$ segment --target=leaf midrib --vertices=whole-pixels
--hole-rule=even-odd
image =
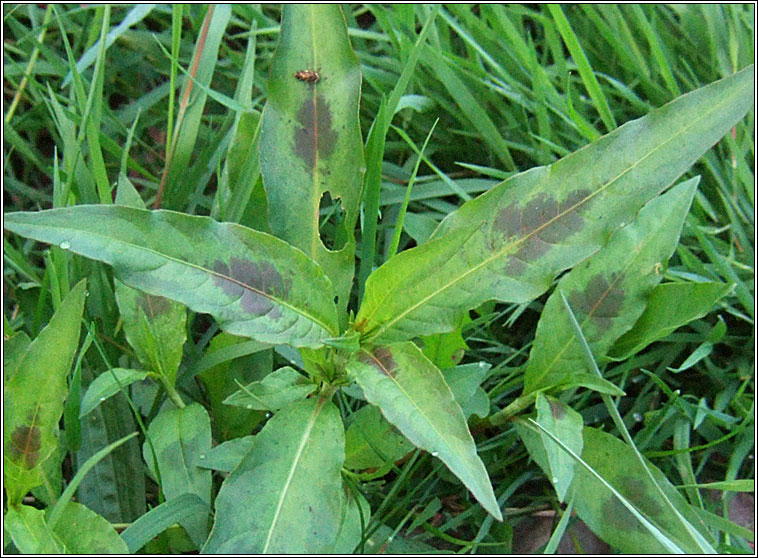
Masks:
[[[267,553],[272,538],[278,522],[281,516],[282,507],[290,489],[297,467],[302,457],[311,432],[320,413],[325,403],[329,400],[320,396],[316,405],[302,434],[289,471],[287,477],[281,490],[280,495],[267,535],[264,545],[261,551],[262,554]]]
[[[387,370],[381,362],[372,354],[367,351],[363,351],[384,373],[386,377],[392,380],[403,395],[407,401],[409,401],[435,433],[437,437],[448,450],[452,454],[460,458],[457,451],[448,443],[448,438],[437,429],[434,423],[421,408],[417,405],[415,401],[391,373],[391,371]],[[454,397],[448,386],[448,391],[452,400],[455,403]],[[465,485],[470,488],[468,483],[464,482]],[[475,484],[471,479],[471,485]],[[457,477],[459,473],[455,473]]]
[[[518,246],[556,221],[604,191],[626,174],[639,165],[657,151],[684,133],[690,128],[714,112],[721,109],[723,102],[711,109],[702,113],[700,117],[693,119],[690,124],[682,128],[670,137],[656,146],[638,160],[594,192],[523,237],[507,244],[495,254],[472,267],[465,272],[398,314],[392,319],[379,326],[376,332],[369,334],[370,338],[374,339],[381,335],[406,316],[455,284],[501,257],[515,251],[513,248]],[[365,319],[370,321],[385,301],[397,288],[393,288],[388,290],[380,302],[375,305],[375,309]]]
[[[330,334],[336,335],[336,331],[314,316],[307,314],[302,310],[277,297],[268,294],[218,272],[196,264],[176,258],[147,247],[134,244],[90,230],[74,229],[68,229],[64,227],[41,224],[18,223],[21,225],[35,227],[39,229],[49,229],[56,232],[69,230],[73,230],[80,234],[84,234],[88,236],[97,236],[109,241],[131,248],[144,251],[175,263],[187,266],[231,282],[251,291],[272,301],[315,323]],[[68,249],[76,253],[73,245]],[[103,207],[98,204],[90,207]],[[13,214],[7,214],[6,219]],[[73,206],[77,208],[86,206]],[[151,272],[159,268],[153,268]],[[261,314],[255,317],[262,317]]]
[[[586,317],[580,324],[582,328],[586,324],[594,317],[594,313],[615,286],[624,279],[626,270],[633,266],[637,260],[643,256],[643,250],[650,244],[659,241],[651,235],[647,235],[641,240],[640,240],[634,248],[635,254],[627,264],[621,268],[619,275],[612,280],[607,288],[593,305]],[[543,370],[539,377],[534,381],[540,382],[553,368],[572,344],[574,337],[572,334],[569,339],[560,349],[555,356]]]

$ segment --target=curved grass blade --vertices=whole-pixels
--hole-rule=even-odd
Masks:
[[[202,553],[245,554],[330,553],[340,532],[345,497],[340,472],[344,459],[344,431],[338,409],[326,399],[315,397],[290,406],[275,415],[255,437],[252,447],[243,460],[225,480],[216,499],[215,524]]]
[[[551,284],[555,275],[587,258],[606,243],[611,233],[631,220],[645,203],[663,191],[739,120],[753,104],[754,69],[752,65],[734,75],[687,94],[637,120],[628,123],[590,145],[548,167],[538,167],[512,177],[449,215],[440,225],[429,242],[397,255],[377,270],[367,281],[365,298],[356,319],[356,328],[370,341],[386,343],[455,329],[462,312],[490,299],[519,303],[529,301],[543,293]]]
[[[120,534],[125,543],[130,554],[134,554],[141,548],[155,537],[173,525],[182,521],[187,518],[210,512],[208,504],[195,494],[187,493],[165,502],[155,507],[135,521]]]
[[[273,60],[266,105],[263,112],[259,151],[261,170],[269,204],[269,221],[275,234],[303,251],[321,266],[334,285],[339,308],[345,308],[349,298],[354,270],[355,237],[353,233],[357,219],[365,164],[358,116],[361,76],[358,60],[350,45],[345,20],[340,7],[336,5],[303,4],[284,6],[279,43]],[[344,215],[334,234],[333,245],[326,247],[319,236],[321,198],[328,193],[332,200],[339,200]]]
[[[451,471],[459,478],[486,510],[498,520],[503,519],[483,463],[476,453],[476,446],[468,428],[464,414],[440,372],[412,342],[404,342],[377,348],[371,353],[363,351],[358,359],[348,364],[348,372],[362,388],[367,401],[379,407],[389,422],[393,424],[416,446],[440,458]]]
[[[207,217],[192,216],[165,210],[151,211],[125,207],[86,205],[29,213],[10,213],[5,215],[5,228],[20,235],[61,246],[74,252],[112,265],[116,276],[129,286],[183,303],[196,312],[211,313],[225,331],[269,343],[287,343],[297,347],[319,347],[322,339],[337,336],[337,321],[331,284],[317,265],[298,250],[275,237],[234,224],[218,223]]]
[[[137,436],[138,432],[134,432],[107,446],[90,457],[79,469],[55,505],[50,511],[48,517],[48,524],[51,529],[55,530],[57,523],[62,517],[65,508],[71,500],[84,477],[97,463],[117,448],[131,439]]]

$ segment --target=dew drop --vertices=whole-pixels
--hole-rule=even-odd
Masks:
[[[66,250],[68,250],[70,247],[71,246],[69,242],[68,241],[64,241],[60,243],[60,248]]]
[[[265,416],[267,417],[265,418],[269,418],[273,415],[272,414],[271,412],[267,412]]]
[[[248,404],[247,406],[246,404],[246,408],[250,410],[251,409],[253,409],[253,405],[252,404]]]
[[[430,454],[434,457],[436,457],[440,454],[437,452],[433,452]]]
[[[552,477],[552,479],[551,479],[553,484],[557,484],[559,480],[558,477],[554,477],[556,476]]]
[[[104,397],[102,397],[98,400],[101,402],[105,401],[107,399]]]
[[[206,455],[205,454],[201,454],[199,457],[199,459],[205,459],[206,457]]]
[[[634,412],[636,413],[633,413],[633,417],[636,422],[642,422],[643,418],[642,414],[638,412]]]

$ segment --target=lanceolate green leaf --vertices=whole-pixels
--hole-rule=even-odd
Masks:
[[[656,286],[645,310],[632,329],[619,338],[609,352],[611,358],[621,360],[637,352],[651,343],[666,336],[678,328],[695,319],[702,317],[712,308],[716,301],[730,291],[735,285],[715,282],[704,283],[668,283]]]
[[[68,294],[48,324],[27,348],[25,355],[18,364],[16,373],[7,384],[4,391],[3,428],[4,478],[8,504],[18,504],[28,491],[43,483],[41,473],[44,462],[54,454],[58,443],[56,432],[67,393],[67,375],[71,367],[78,344],[80,332],[80,324],[85,298],[86,281],[80,281]]]
[[[38,555],[53,554],[63,554],[66,550],[64,545],[55,535],[45,521],[45,512],[30,506],[20,505],[10,507],[3,517],[3,528],[10,536],[19,552],[23,554],[34,554]]]
[[[629,330],[643,311],[651,292],[663,277],[664,266],[676,247],[684,220],[689,210],[699,179],[695,177],[648,203],[639,213],[633,222],[614,233],[605,247],[563,277],[546,304],[538,325],[524,380],[524,394],[569,380],[571,375],[586,371],[583,352],[572,330],[570,320],[561,298],[561,291],[567,296],[595,358],[603,359],[610,346],[625,332]]]
[[[474,441],[470,433],[462,410],[440,372],[412,342],[403,342],[375,349],[371,352],[363,351],[357,359],[348,364],[348,372],[362,388],[367,401],[379,407],[389,422],[393,424],[414,444],[440,458],[466,486],[487,511],[500,521],[502,517],[485,468],[477,454]]]
[[[340,308],[346,308],[354,271],[355,240],[353,235],[360,199],[364,161],[358,114],[361,77],[360,66],[349,42],[345,20],[339,6],[309,4],[284,6],[280,39],[272,64],[260,141],[260,165],[269,202],[269,218],[274,234],[302,250],[320,265],[335,286]],[[332,246],[326,248],[319,235],[319,208],[322,197],[328,192],[332,200],[338,199],[344,214]]]
[[[315,397],[290,406],[275,415],[256,436],[250,451],[224,482],[216,499],[215,523],[208,542],[203,549],[203,553],[245,554],[330,553],[337,540],[345,499],[340,472],[344,459],[344,431],[338,409],[326,399]]]
[[[201,405],[194,403],[181,409],[163,410],[150,424],[148,432],[156,452],[163,492],[167,500],[192,492],[210,505],[212,472],[196,465],[200,458],[211,450],[211,428],[209,415]],[[193,541],[199,548],[205,541],[208,534],[208,514],[203,512],[183,520],[182,524]],[[146,441],[143,447],[143,457],[151,470],[153,462],[152,453]]]
[[[124,554],[129,552],[126,544],[111,524],[104,518],[78,502],[69,502],[54,529],[54,533],[67,549],[67,553],[85,555],[89,554],[93,555]]]
[[[631,220],[642,206],[666,188],[743,117],[753,103],[754,69],[752,65],[736,74],[685,95],[639,119],[631,122],[549,167],[539,167],[514,176],[475,200],[469,201],[443,221],[429,242],[397,255],[377,270],[366,283],[366,293],[355,324],[368,340],[390,342],[454,329],[462,312],[490,299],[514,302],[529,301],[546,291],[557,273],[582,261],[603,246],[612,232]]]
[[[235,224],[219,223],[207,217],[191,216],[170,211],[149,211],[126,207],[85,205],[30,213],[10,213],[5,215],[5,228],[21,235],[45,242],[57,244],[78,254],[110,264],[120,280],[151,295],[163,296],[184,303],[194,311],[211,313],[223,328],[232,333],[271,343],[287,343],[299,347],[319,347],[322,339],[336,336],[337,320],[330,282],[314,262],[282,240]]]
[[[186,340],[186,319],[187,311],[185,306],[161,296],[151,295],[129,287],[116,280],[115,285],[116,299],[123,322],[124,332],[129,343],[134,350],[143,366],[159,375],[168,384],[173,386],[182,357],[183,346]]]
[[[690,534],[669,510],[633,453],[632,449],[614,436],[592,428],[584,428],[584,448],[580,457],[634,505],[643,514],[688,553],[701,553],[701,548],[693,543]],[[662,546],[601,482],[582,467],[577,467],[574,483],[575,509],[580,518],[588,524],[592,530],[607,542],[623,552],[659,554],[664,551]],[[705,528],[693,509],[656,467],[648,465],[661,488],[683,516],[700,531],[706,533]]]
[[[186,340],[186,307],[169,299],[144,293],[115,281],[115,296],[123,322],[124,331],[128,341],[145,367],[157,374],[170,386],[174,385],[178,368],[182,358],[183,345]],[[136,190],[127,177],[122,174],[119,178],[115,204],[141,209],[145,209],[144,203]]]
[[[318,388],[315,384],[308,382],[306,377],[290,367],[282,367],[268,374],[263,380],[250,383],[228,397],[222,402],[225,404],[260,410],[277,410],[289,404],[303,399]]]
[[[582,416],[560,400],[538,393],[536,399],[535,405],[538,415],[537,422],[561,440],[577,454],[581,454],[583,442],[582,436],[583,424]],[[563,502],[574,475],[575,463],[571,456],[566,453],[549,437],[541,433],[542,441],[550,470],[550,479],[556,491],[559,500]]]
[[[119,392],[122,387],[125,387],[134,382],[143,380],[148,376],[148,372],[138,370],[115,368],[100,373],[90,384],[81,402],[79,417],[84,417],[105,400]]]

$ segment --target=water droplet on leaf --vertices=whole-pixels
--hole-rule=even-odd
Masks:
[[[642,422],[643,418],[642,414],[638,412],[634,412],[636,413],[633,413],[633,417],[636,422]]]
[[[433,452],[430,454],[434,457],[436,457],[440,454],[437,452]]]
[[[70,248],[70,244],[68,241],[64,241],[60,243],[60,248],[66,250],[67,250]]]

